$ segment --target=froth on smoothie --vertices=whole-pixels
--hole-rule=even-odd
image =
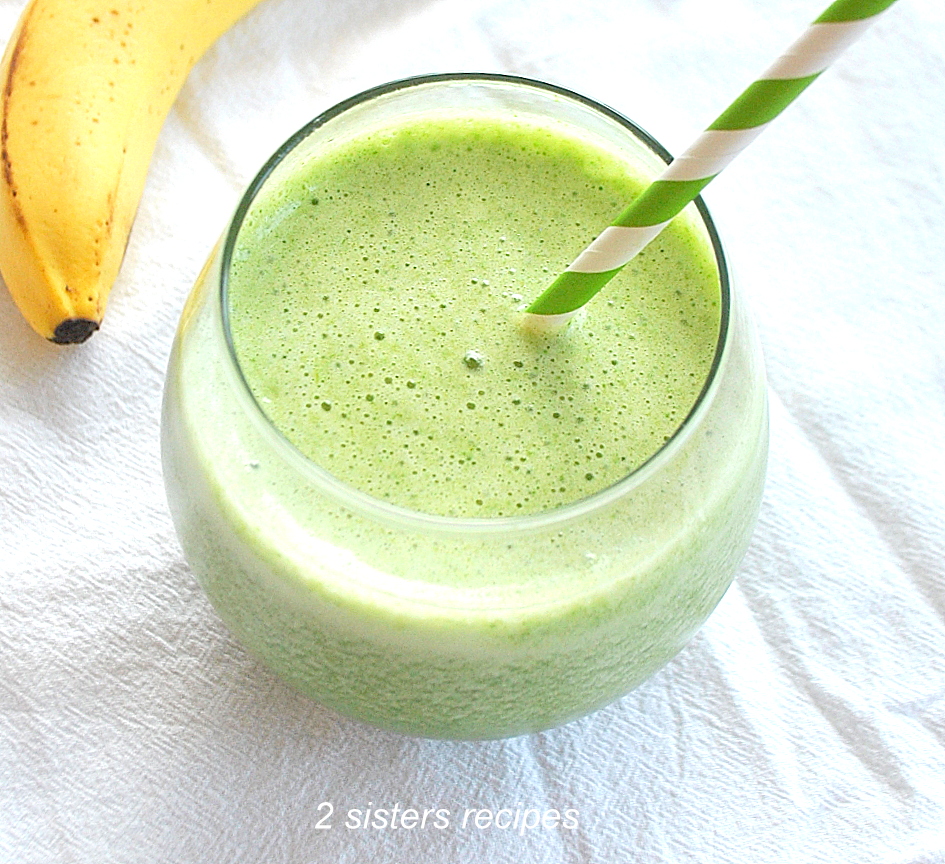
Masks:
[[[642,464],[670,438],[691,410],[710,372],[719,337],[720,293],[716,260],[702,232],[687,216],[679,217],[584,309],[564,333],[538,337],[520,326],[521,311],[646,184],[616,152],[554,124],[470,114],[418,116],[323,149],[255,200],[238,237],[228,284],[229,319],[238,361],[255,398],[274,424],[303,454],[342,480],[375,497],[422,512],[447,516],[484,517],[535,514],[584,498],[613,484]]]

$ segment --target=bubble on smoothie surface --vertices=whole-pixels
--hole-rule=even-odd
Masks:
[[[541,512],[585,497],[614,483],[645,461],[670,438],[699,395],[714,355],[720,316],[718,277],[708,246],[691,224],[678,219],[618,276],[561,338],[535,339],[524,336],[511,303],[542,288],[644,185],[613,154],[554,128],[479,116],[423,118],[343,144],[308,162],[280,188],[254,203],[240,233],[229,288],[233,339],[245,376],[273,423],[306,455],[346,482],[380,498],[425,512],[456,516],[496,516]]]
[[[463,361],[467,368],[472,369],[477,369],[482,367],[484,363],[484,357],[482,353],[474,349],[469,349],[463,356]]]

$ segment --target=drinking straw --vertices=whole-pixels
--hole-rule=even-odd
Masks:
[[[527,323],[540,329],[554,329],[564,324],[660,232],[668,223],[854,41],[896,0],[835,0],[796,41],[709,126],[681,156],[675,159],[579,256],[525,311]]]

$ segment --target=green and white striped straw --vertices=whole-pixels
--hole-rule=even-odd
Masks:
[[[606,228],[526,311],[527,323],[540,329],[555,329],[565,323],[637,254],[783,110],[883,13],[896,0],[835,0],[763,75],[741,94],[680,157],[673,160],[656,180]]]

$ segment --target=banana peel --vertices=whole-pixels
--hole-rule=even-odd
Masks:
[[[110,289],[118,274],[160,129],[192,66],[216,39],[261,0],[31,0],[23,10],[0,67],[0,273],[18,307],[37,334],[59,344],[81,343],[99,328]]]

